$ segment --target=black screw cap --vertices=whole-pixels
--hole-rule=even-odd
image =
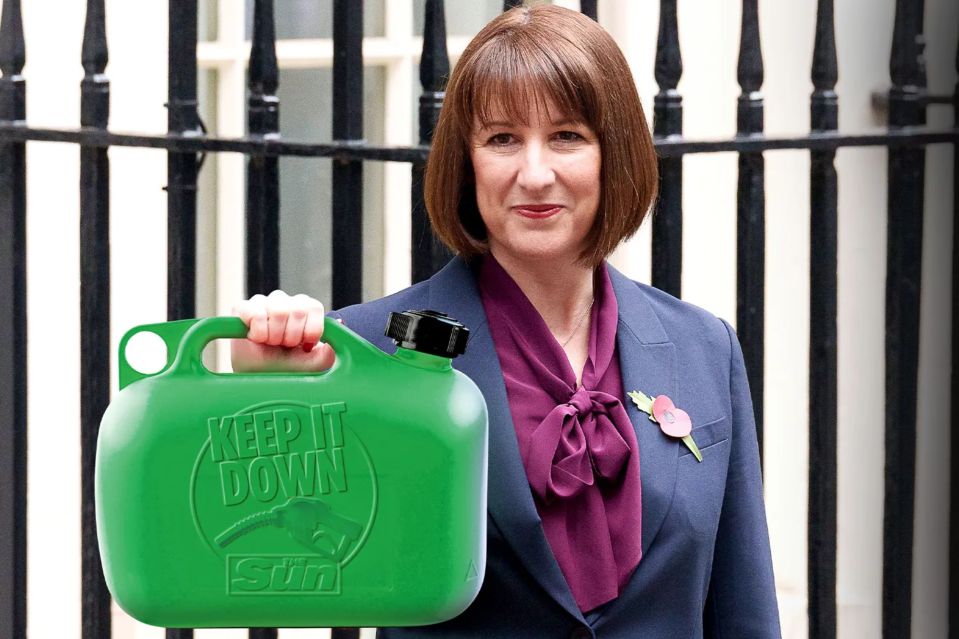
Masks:
[[[409,310],[404,312],[391,312],[387,323],[385,334],[396,342],[398,346],[416,351],[448,358],[453,358],[465,352],[469,336],[469,330],[463,324],[443,313],[430,310]]]

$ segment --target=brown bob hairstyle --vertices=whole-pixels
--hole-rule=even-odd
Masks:
[[[638,229],[656,196],[658,178],[656,153],[627,61],[609,34],[594,21],[578,12],[550,5],[511,8],[486,25],[467,46],[449,78],[445,100],[435,130],[425,176],[425,202],[434,231],[445,244],[466,259],[488,251],[487,233],[477,208],[473,173],[469,149],[475,123],[488,124],[496,111],[523,125],[532,109],[545,109],[549,103],[561,111],[559,115],[587,124],[597,134],[601,151],[600,203],[595,222],[579,260],[583,265],[596,266]]]

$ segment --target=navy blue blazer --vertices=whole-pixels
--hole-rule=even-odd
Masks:
[[[501,371],[473,273],[467,263],[457,257],[432,278],[390,296],[335,312],[350,328],[389,353],[396,347],[383,333],[389,311],[427,308],[447,313],[472,330],[467,352],[452,363],[479,386],[487,402],[489,417],[488,547],[485,578],[480,594],[466,612],[451,621],[427,627],[380,629],[379,637],[497,637],[512,638],[579,637],[665,639],[710,638],[739,639],[780,637],[780,632],[752,406],[740,347],[731,326],[705,311],[648,286],[630,280],[610,266],[609,271],[619,308],[617,345],[625,392],[637,389],[651,396],[666,394],[692,417],[694,438],[704,457],[700,464],[681,442],[665,435],[645,414],[626,402],[639,442],[642,491],[642,560],[618,598],[585,615],[578,608],[546,540],[521,461]]]

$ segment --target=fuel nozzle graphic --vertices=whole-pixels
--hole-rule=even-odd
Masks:
[[[257,529],[271,525],[286,530],[293,539],[306,548],[328,559],[338,562],[342,561],[350,548],[359,538],[362,532],[362,525],[335,512],[323,500],[300,497],[293,497],[284,504],[263,512],[246,517],[237,522],[216,537],[216,544],[223,549],[237,539]]]

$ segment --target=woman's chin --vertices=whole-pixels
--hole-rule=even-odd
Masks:
[[[568,243],[553,243],[546,241],[529,241],[525,242],[510,243],[492,247],[492,252],[501,261],[506,260],[524,263],[569,263],[577,260],[581,250]]]

